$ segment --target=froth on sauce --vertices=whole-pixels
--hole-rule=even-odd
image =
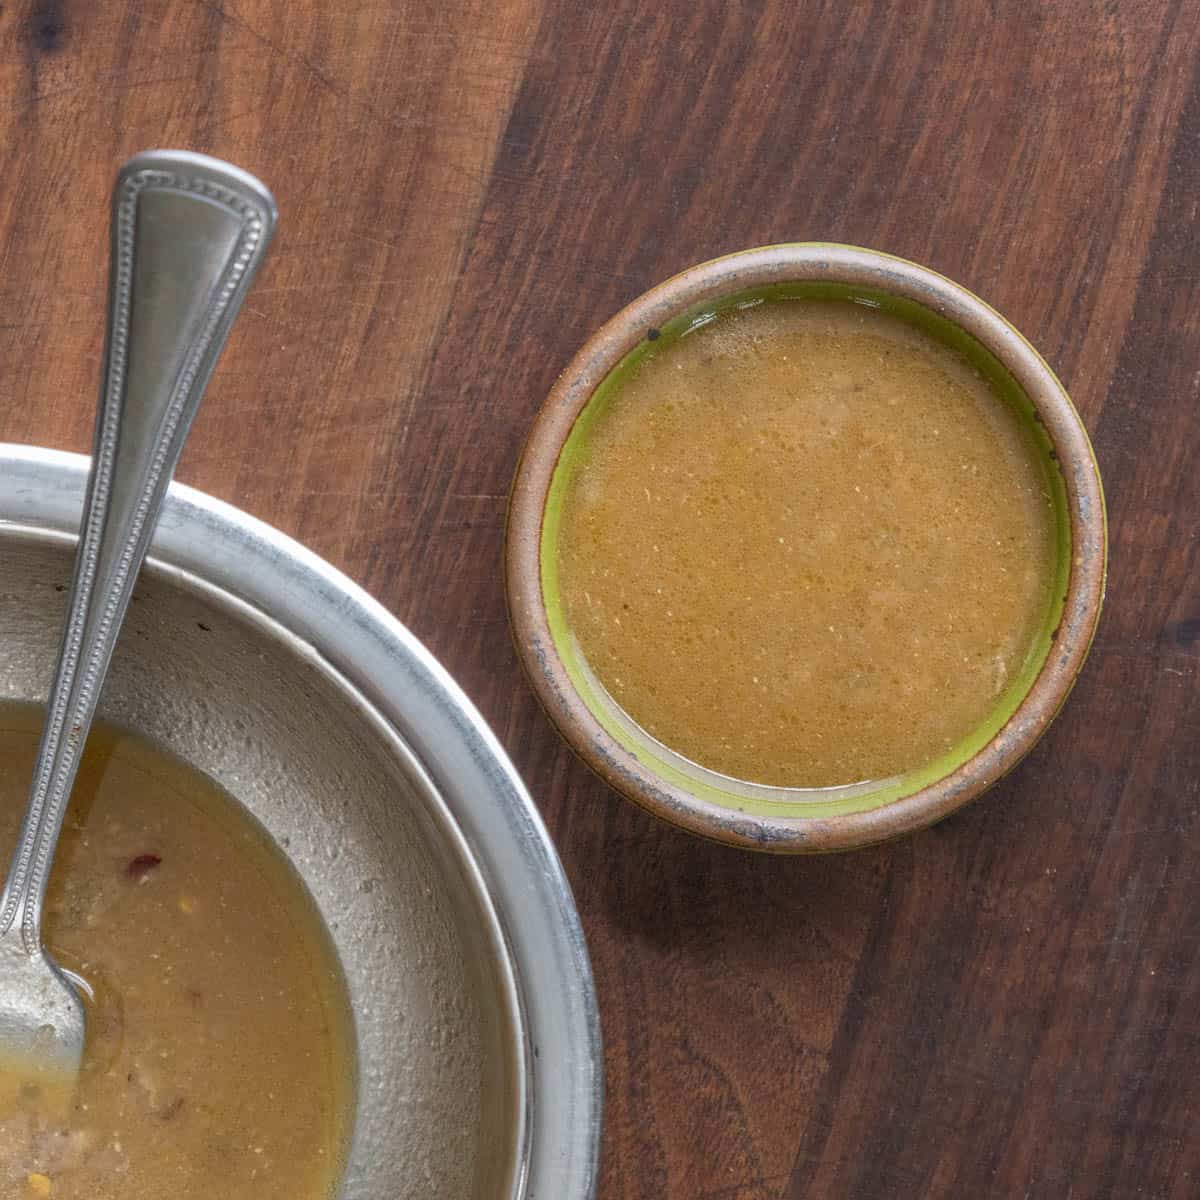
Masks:
[[[681,755],[729,777],[777,786],[822,787],[891,777],[933,761],[977,727],[1024,664],[1048,609],[1055,551],[1055,520],[1043,469],[1018,415],[965,359],[899,317],[849,301],[793,299],[732,311],[648,354],[607,401],[564,493],[557,562],[566,618],[586,661],[618,705],[646,731]]]
[[[334,1194],[351,1113],[352,1035],[344,984],[327,934],[300,880],[260,828],[206,776],[131,736],[101,725],[90,737],[54,864],[46,902],[43,937],[56,961],[84,977],[96,992],[86,1006],[86,1037],[82,1073],[66,1113],[29,1089],[7,1098],[0,1115],[0,1195],[69,1200],[326,1200]],[[7,864],[26,798],[41,715],[30,710],[0,710],[0,853]]]

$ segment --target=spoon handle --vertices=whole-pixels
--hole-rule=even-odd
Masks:
[[[135,156],[120,169],[112,198],[110,288],[105,368],[98,408],[94,449],[64,631],[26,812],[0,902],[0,939],[18,926],[26,954],[40,954],[40,914],[50,867],[84,744],[127,606],[191,423],[220,352],[273,232],[277,212],[269,191],[252,176],[218,160],[191,153],[154,151]]]

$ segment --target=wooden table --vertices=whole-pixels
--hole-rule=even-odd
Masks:
[[[798,3],[793,0],[452,0],[434,5],[382,0],[15,0],[0,11],[3,139],[0,438],[87,449],[102,338],[108,184],[119,159],[160,143],[218,153],[258,173],[277,191],[282,232],[210,390],[179,476],[296,535],[374,592],[433,649],[483,710],[522,771],[558,842],[591,940],[608,1068],[602,1200],[1198,1197],[1200,1190],[1200,267],[1200,3],[1184,2]],[[696,261],[745,246],[788,239],[832,239],[879,247],[927,263],[980,293],[1028,334],[1066,381],[1094,437],[1110,500],[1112,551],[1108,606],[1091,660],[1065,713],[1030,759],[984,801],[932,831],[871,852],[817,860],[771,860],[698,842],[648,818],[601,787],[556,741],[520,676],[508,636],[499,567],[506,493],[526,428],[556,374],[597,324],[649,285]]]

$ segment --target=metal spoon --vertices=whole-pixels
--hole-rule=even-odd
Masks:
[[[84,1012],[78,990],[86,984],[54,963],[41,945],[41,912],[52,860],[82,751],[132,591],[186,436],[216,361],[273,232],[277,212],[269,191],[251,175],[222,162],[195,153],[154,151],[135,156],[120,169],[112,198],[108,333],[94,447],[65,626],[25,817],[0,901],[0,1063],[12,1079],[69,1089],[79,1068],[84,1040]]]

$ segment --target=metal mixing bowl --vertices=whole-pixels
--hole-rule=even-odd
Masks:
[[[345,577],[286,537],[230,507],[185,487],[173,486],[106,685],[100,715],[150,738],[213,777],[264,824],[303,877],[331,933],[347,979],[359,1050],[357,1111],[341,1197],[345,1200],[587,1200],[594,1192],[601,1102],[599,1032],[592,980],[576,909],[545,828],[499,744],[461,691],[405,629]],[[0,443],[0,699],[44,701],[54,660],[87,468],[85,457]]]

